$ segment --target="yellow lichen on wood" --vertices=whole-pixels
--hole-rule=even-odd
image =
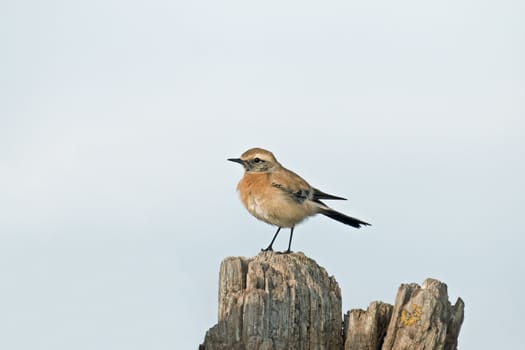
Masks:
[[[418,305],[416,304],[412,304],[411,307],[412,308],[412,312],[410,312],[406,310],[402,310],[400,321],[405,326],[410,326],[412,325],[421,319],[422,312],[422,308]]]

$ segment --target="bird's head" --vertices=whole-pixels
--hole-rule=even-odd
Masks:
[[[231,158],[227,160],[239,163],[245,168],[246,172],[270,172],[280,167],[280,163],[276,159],[274,155],[271,152],[261,148],[252,148],[243,153],[240,158]]]

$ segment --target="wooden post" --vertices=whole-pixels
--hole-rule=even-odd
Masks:
[[[302,253],[282,254],[270,252],[262,252],[253,258],[234,257],[226,258],[221,264],[219,278],[219,300],[218,323],[206,332],[205,339],[198,349],[207,350],[299,350],[303,349],[318,350],[455,350],[463,317],[464,303],[460,298],[453,307],[448,300],[446,284],[428,278],[421,287],[416,284],[403,284],[399,289],[394,306],[380,302],[372,302],[367,310],[353,310],[346,313],[342,323],[341,294],[335,278],[328,275],[325,269]]]

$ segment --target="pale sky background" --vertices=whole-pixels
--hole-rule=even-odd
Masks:
[[[227,1],[6,1],[0,3],[0,348],[8,350],[195,349],[216,321],[218,268],[226,256],[252,256],[269,243],[275,229],[251,217],[240,204],[234,187],[242,175],[241,166],[225,161],[256,145],[272,150],[280,161],[319,189],[351,199],[331,204],[337,209],[374,224],[358,231],[323,217],[314,217],[296,228],[293,249],[304,252],[334,275],[342,289],[344,310],[366,307],[373,299],[392,303],[400,283],[421,282],[428,276],[447,282],[452,303],[460,295],[466,302],[466,315],[459,341],[460,349],[517,349],[523,347],[525,275],[524,238],[525,179],[525,2],[521,1]],[[276,249],[286,249],[287,231],[276,241]]]

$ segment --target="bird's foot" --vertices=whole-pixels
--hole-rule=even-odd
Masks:
[[[272,246],[268,246],[267,248],[263,249],[261,249],[261,251],[265,252],[269,252],[267,251],[273,252],[273,250]]]
[[[277,252],[277,254],[289,254],[294,252],[292,251],[288,249],[288,250],[280,252]]]

